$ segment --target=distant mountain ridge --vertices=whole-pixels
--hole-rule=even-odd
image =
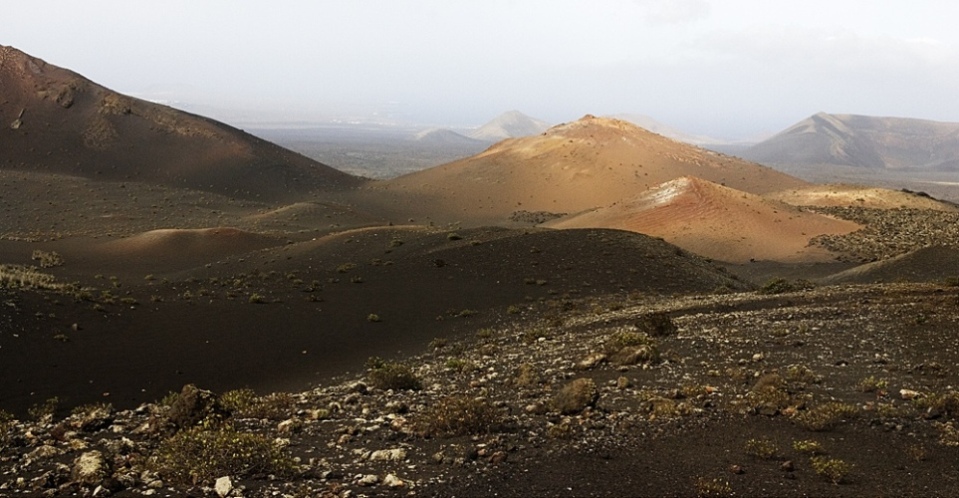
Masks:
[[[550,128],[550,124],[546,122],[526,115],[518,111],[514,110],[502,114],[467,134],[471,138],[488,142],[496,142],[506,139],[540,134]]]
[[[0,46],[0,148],[3,152],[0,168],[18,169],[116,181],[126,180],[197,189],[241,198],[270,200],[285,199],[316,191],[349,188],[361,184],[364,180],[334,169],[219,122],[117,93],[95,83],[74,72],[54,66],[11,47]]]
[[[959,123],[938,122],[921,119],[818,113],[796,124],[774,136],[739,153],[746,159],[766,164],[793,166],[838,165],[872,169],[959,172]]]
[[[716,138],[707,136],[691,134],[660,122],[653,118],[642,114],[622,113],[609,116],[609,117],[626,121],[653,132],[678,141],[699,146],[716,145],[725,145],[729,142]]]

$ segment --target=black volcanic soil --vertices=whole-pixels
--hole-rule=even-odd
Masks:
[[[11,327],[0,336],[0,347],[8,358],[0,367],[0,376],[10,381],[4,391],[3,407],[21,414],[31,405],[56,395],[67,407],[106,398],[120,408],[157,399],[189,382],[220,390],[251,387],[261,391],[303,389],[334,374],[358,369],[368,357],[418,353],[434,338],[452,336],[507,319],[509,306],[522,307],[540,300],[616,294],[670,294],[748,288],[718,268],[661,241],[633,233],[604,230],[524,231],[492,228],[440,232],[411,226],[348,231],[298,243],[226,229],[141,235],[78,247],[77,241],[42,243],[1,242],[0,261],[26,265],[34,249],[61,254],[64,264],[43,271],[87,288],[82,300],[70,295],[18,293],[4,299]],[[182,257],[162,258],[176,247],[185,251]]]

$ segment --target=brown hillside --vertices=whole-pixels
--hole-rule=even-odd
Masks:
[[[845,234],[860,228],[857,224],[799,210],[785,204],[766,200],[761,197],[693,177],[683,177],[660,185],[626,201],[546,224],[555,228],[605,227],[623,229],[660,237],[685,249],[707,257],[728,262],[744,262],[752,260],[764,260],[784,262],[810,262],[832,260],[834,256],[821,248],[808,247],[809,240],[814,236],[822,234]]]
[[[136,181],[191,188],[243,198],[273,200],[294,198],[311,191],[343,188],[358,185],[361,180],[218,122],[113,92],[71,71],[54,66],[11,47],[0,46],[0,150],[4,151],[0,168],[50,172],[99,179]]]
[[[881,188],[841,184],[831,184],[827,185],[816,185],[766,194],[765,198],[779,201],[796,206],[839,207],[856,207],[880,209],[894,209],[898,208],[921,209],[929,209],[939,211],[954,212],[958,210],[955,205],[939,201],[926,196],[914,193]]]
[[[768,168],[671,140],[620,120],[587,116],[577,121],[557,126],[540,135],[502,141],[479,155],[394,179],[376,187],[398,195],[395,205],[419,216],[440,216],[435,213],[446,213],[458,220],[502,221],[515,211],[540,211],[572,213],[608,205],[680,176],[694,176],[756,194],[805,186],[803,181]]]

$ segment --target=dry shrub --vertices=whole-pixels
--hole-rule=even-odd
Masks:
[[[767,460],[776,458],[779,453],[779,449],[774,442],[767,438],[760,439],[750,439],[745,442],[744,451],[748,456]]]
[[[487,434],[498,430],[501,426],[503,421],[500,413],[486,398],[475,398],[463,395],[456,395],[442,399],[427,409],[424,415],[424,429],[427,434],[450,437],[455,436]]]
[[[31,260],[38,261],[41,268],[50,268],[63,265],[64,261],[61,255],[56,252],[49,252],[37,249],[33,251],[31,256]]]
[[[727,480],[722,478],[716,478],[710,479],[703,477],[699,477],[696,481],[695,485],[697,497],[727,497],[733,495],[733,491],[731,486]]]
[[[259,434],[238,431],[228,425],[214,428],[195,427],[179,432],[161,443],[151,459],[152,468],[166,479],[187,484],[211,484],[214,479],[226,475],[237,477],[246,477],[258,474],[291,475],[294,466],[292,458],[281,449],[271,440]]]
[[[368,378],[373,387],[382,390],[418,390],[422,389],[422,383],[409,366],[400,362],[387,361],[377,358],[372,358],[366,363],[369,369]]]
[[[664,337],[676,334],[678,329],[668,314],[663,312],[656,312],[643,315],[636,323],[637,329],[651,337]]]
[[[828,402],[801,413],[795,417],[796,422],[802,427],[808,430],[818,432],[831,430],[845,420],[853,418],[858,415],[858,410],[856,406],[847,403],[835,402]]]
[[[219,398],[221,406],[235,417],[277,420],[284,420],[290,417],[295,410],[296,399],[291,393],[272,393],[259,398],[251,389],[239,389],[226,392]]]
[[[834,484],[838,484],[844,480],[852,470],[852,465],[842,460],[838,459],[821,456],[814,456],[810,458],[810,463],[814,471],[819,475],[829,480]]]
[[[561,388],[559,392],[554,395],[552,400],[552,404],[555,410],[563,414],[575,414],[595,405],[599,398],[599,391],[594,381],[589,378],[580,378],[572,381]]]

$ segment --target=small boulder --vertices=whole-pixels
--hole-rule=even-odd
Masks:
[[[607,361],[607,355],[602,353],[591,353],[577,363],[577,368],[584,370],[588,370],[594,368],[600,364]]]
[[[81,485],[93,487],[98,485],[111,474],[108,463],[101,452],[95,450],[81,454],[75,461],[71,474],[72,480]]]
[[[393,488],[399,488],[406,487],[407,483],[402,479],[393,474],[389,474],[384,477],[383,481],[383,485]]]
[[[219,478],[215,481],[215,485],[214,489],[218,496],[222,498],[228,496],[232,492],[233,488],[233,484],[231,478],[228,476],[224,476]]]
[[[406,449],[402,448],[397,448],[393,449],[389,449],[373,451],[370,455],[369,459],[372,461],[377,461],[400,462],[406,460],[408,454]]]
[[[208,418],[225,415],[227,411],[221,406],[215,394],[210,391],[198,389],[195,385],[189,384],[184,386],[171,405],[168,417],[170,422],[178,428],[189,428]]]

